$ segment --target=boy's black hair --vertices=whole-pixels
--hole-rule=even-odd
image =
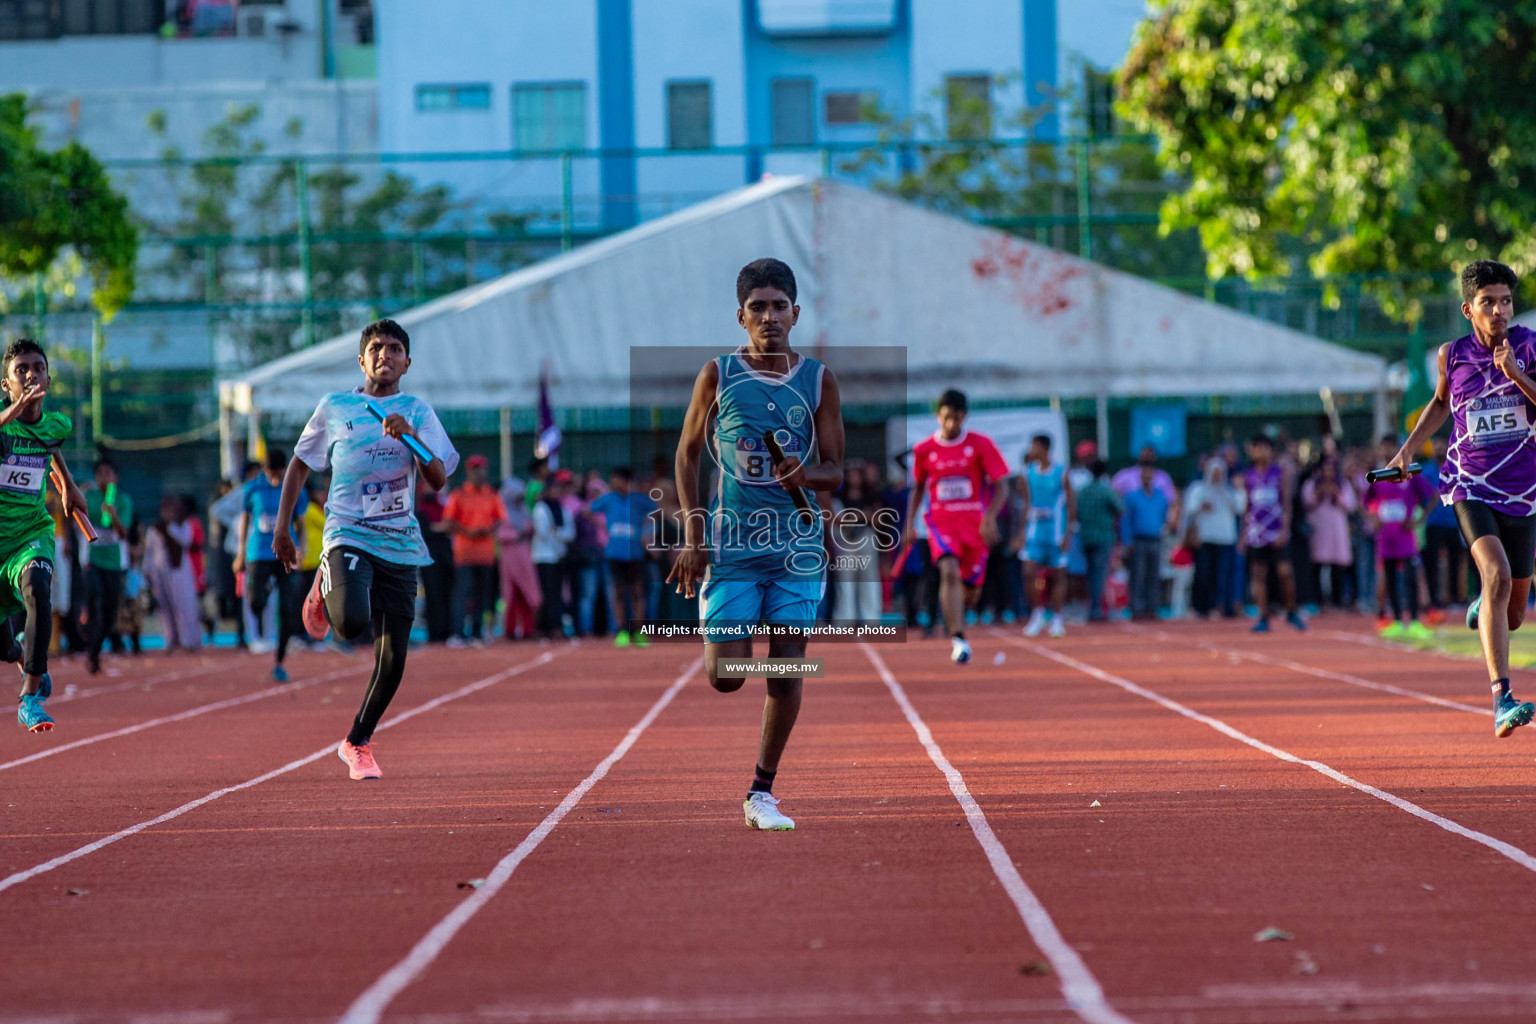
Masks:
[[[364,354],[370,340],[376,337],[391,337],[400,341],[404,347],[408,358],[410,354],[410,340],[406,330],[396,322],[390,319],[381,319],[366,326],[361,332],[359,354]]]
[[[1102,477],[1107,471],[1107,463],[1102,459],[1095,459],[1088,464],[1088,469],[1094,478]]]
[[[1253,435],[1250,439],[1249,443],[1255,445],[1263,445],[1274,449],[1275,444],[1274,440],[1266,434],[1261,432]]]
[[[0,359],[0,377],[8,376],[10,364],[14,358],[24,354],[35,353],[41,355],[47,366],[47,356],[40,344],[29,338],[21,337],[13,341],[5,350],[3,355]]]
[[[1394,434],[1389,433],[1382,436],[1379,440],[1379,444],[1395,445],[1399,443],[1397,436]]]
[[[782,261],[771,257],[756,260],[743,267],[738,274],[736,285],[739,306],[744,306],[753,289],[765,287],[775,288],[785,293],[792,304],[797,300],[797,286],[794,274],[790,267]]]
[[[1048,451],[1052,448],[1052,440],[1049,434],[1035,434],[1031,439],[1031,445],[1036,444],[1040,445]]]
[[[116,473],[118,468],[114,461],[104,453],[99,453],[93,463],[92,469],[93,473],[104,466],[112,469]]]
[[[277,473],[285,471],[288,463],[288,455],[285,449],[271,445],[268,449],[264,463],[265,467],[269,472]]]
[[[623,480],[632,482],[634,477],[633,470],[628,466],[619,466],[614,468],[610,471],[611,475]]]
[[[941,394],[936,404],[936,409],[949,408],[957,412],[964,413],[968,411],[968,405],[965,393],[956,389],[948,389]]]
[[[547,468],[548,462],[547,457],[535,457],[530,459],[527,465],[527,471],[531,476],[536,475],[539,470]]]
[[[1479,290],[1490,285],[1505,284],[1514,292],[1518,285],[1518,276],[1509,266],[1493,260],[1481,259],[1467,264],[1463,269],[1460,277],[1462,297],[1465,302],[1471,302]]]

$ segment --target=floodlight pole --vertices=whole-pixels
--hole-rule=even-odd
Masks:
[[[299,240],[303,301],[302,318],[304,346],[309,347],[315,343],[313,312],[313,290],[311,248],[311,231],[307,169],[306,161],[301,158],[295,161],[295,181],[299,226]]]
[[[561,200],[560,228],[561,232],[561,252],[569,252],[573,245],[573,195],[572,156],[569,150],[560,152]]]
[[[1077,154],[1079,242],[1080,256],[1086,260],[1092,259],[1092,247],[1091,224],[1092,215],[1090,141],[1085,137],[1079,139],[1076,146]]]
[[[103,391],[102,368],[104,345],[104,331],[100,314],[94,314],[92,320],[91,373],[91,433],[93,442],[98,445],[102,442],[104,434],[103,413]]]

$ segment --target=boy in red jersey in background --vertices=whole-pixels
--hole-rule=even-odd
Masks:
[[[917,541],[915,521],[925,497],[928,505],[923,518],[928,527],[930,552],[940,574],[940,602],[952,642],[951,658],[957,665],[969,662],[972,652],[964,634],[966,608],[976,605],[990,549],[998,540],[997,517],[1008,496],[1002,483],[1008,475],[1007,464],[992,439],[964,429],[968,401],[962,392],[952,389],[941,394],[937,407],[938,431],[914,446],[912,457],[912,485],[906,519],[905,543],[909,549]]]

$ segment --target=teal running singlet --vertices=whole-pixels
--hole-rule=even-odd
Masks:
[[[816,516],[809,524],[798,514],[792,495],[774,477],[772,460],[763,436],[770,429],[786,454],[808,464],[818,460],[815,432],[815,412],[820,402],[824,365],[802,354],[783,376],[760,373],[744,362],[739,351],[716,359],[719,375],[714,444],[720,483],[711,503],[711,580],[776,580],[819,578],[825,567],[822,523],[816,497],[808,488],[804,492]]]

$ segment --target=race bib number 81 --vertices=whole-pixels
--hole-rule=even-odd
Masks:
[[[735,443],[735,456],[734,465],[736,476],[744,482],[752,484],[764,484],[773,482],[773,460],[765,444],[759,437],[740,437]],[[804,444],[800,438],[790,437],[780,441],[786,457],[804,458]]]
[[[409,479],[408,475],[389,480],[377,480],[364,483],[362,488],[363,518],[368,521],[395,518],[410,513],[412,506]]]
[[[7,456],[0,465],[0,490],[31,495],[41,495],[47,476],[47,456],[12,454]]]

